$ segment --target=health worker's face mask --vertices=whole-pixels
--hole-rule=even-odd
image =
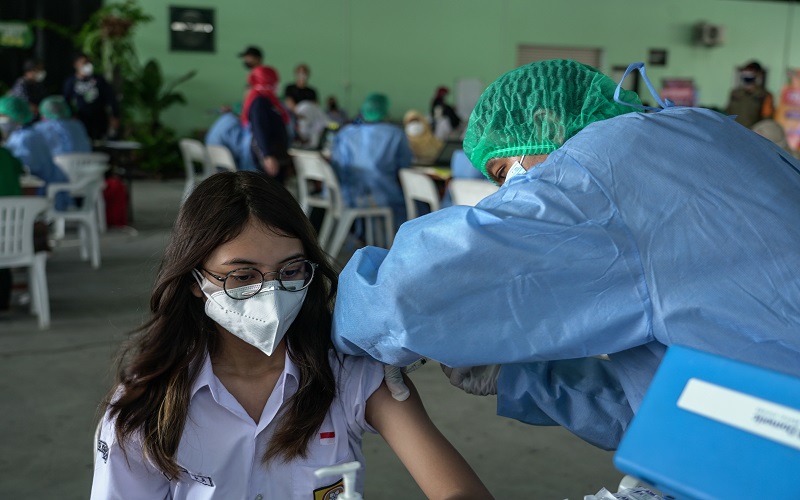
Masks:
[[[92,75],[94,70],[93,65],[92,63],[86,63],[80,67],[80,71],[81,75],[87,77]]]
[[[0,141],[6,139],[16,127],[15,123],[7,116],[0,116]]]
[[[512,166],[506,173],[505,179],[504,183],[506,183],[512,178],[518,175],[526,173],[526,169],[522,166],[522,162],[524,162],[525,156],[523,155],[521,159],[515,162]]]
[[[420,136],[424,133],[425,129],[424,125],[417,121],[408,123],[405,127],[405,131],[408,136],[415,137]]]
[[[35,78],[34,76],[35,81],[40,83],[44,81],[46,78],[46,71],[40,71],[36,73]]]
[[[260,292],[250,298],[242,300],[234,299],[227,295],[222,287],[212,283],[198,271],[194,269],[193,274],[207,300],[205,304],[205,313],[224,329],[270,356],[298,315],[306,296],[307,288],[296,292],[281,289],[278,280],[265,282]],[[258,289],[259,284],[242,287]],[[286,286],[291,286],[291,282],[284,282]],[[299,281],[298,287],[304,283]]]

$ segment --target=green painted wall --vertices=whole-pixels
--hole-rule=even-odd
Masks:
[[[704,105],[724,107],[733,79],[733,68],[754,57],[769,70],[768,87],[773,92],[779,91],[786,67],[800,66],[800,9],[786,2],[734,0],[496,0],[227,0],[223,1],[193,0],[183,3],[165,3],[159,0],[138,0],[156,19],[138,31],[136,41],[141,61],[154,57],[160,61],[168,79],[194,68],[199,75],[181,87],[190,104],[167,113],[164,120],[184,133],[207,126],[215,119],[211,111],[220,104],[241,100],[246,72],[235,55],[247,45],[256,44],[263,48],[266,61],[282,74],[282,85],[293,80],[293,67],[302,61],[311,65],[311,83],[323,97],[333,93],[351,114],[368,92],[381,91],[391,96],[393,118],[399,118],[409,108],[426,109],[436,85],[453,85],[458,78],[476,77],[486,84],[515,65],[517,45],[522,44],[603,48],[603,70],[645,59],[649,48],[668,48],[668,66],[647,71],[658,88],[663,77],[694,77]],[[168,5],[216,8],[216,54],[168,51],[168,10]],[[712,49],[691,44],[691,26],[700,20],[726,26],[726,44]]]

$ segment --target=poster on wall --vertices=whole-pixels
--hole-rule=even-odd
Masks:
[[[215,52],[215,38],[214,9],[170,6],[170,22],[169,26],[170,36],[170,51]]]
[[[800,151],[800,69],[791,69],[787,72],[789,79],[788,84],[783,87],[776,111],[776,120],[783,128],[785,132],[788,145],[794,151]]]

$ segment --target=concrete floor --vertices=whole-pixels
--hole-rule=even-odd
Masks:
[[[112,384],[115,354],[128,333],[145,319],[150,287],[175,216],[183,187],[181,181],[136,181],[134,195],[135,231],[113,230],[102,236],[102,268],[96,271],[80,260],[74,240],[58,247],[47,263],[53,326],[47,331],[38,330],[36,319],[19,306],[0,320],[0,499],[41,498],[86,499],[90,489],[94,451],[93,432],[98,416],[96,407]],[[583,499],[583,495],[597,492],[603,485],[614,491],[622,475],[611,464],[612,454],[593,448],[560,428],[532,427],[495,415],[495,398],[470,396],[450,386],[436,364],[430,363],[412,375],[433,420],[470,463],[498,499]],[[366,499],[410,499],[425,498],[397,459],[379,436],[367,435],[364,444],[367,461]]]

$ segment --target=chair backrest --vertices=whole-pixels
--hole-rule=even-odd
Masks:
[[[310,195],[308,191],[308,181],[316,181],[322,183],[322,188],[330,205],[331,212],[337,217],[341,215],[342,209],[341,189],[338,179],[332,166],[316,152],[292,152],[291,154],[295,168],[298,182],[298,201],[308,215],[309,208],[308,199]]]
[[[213,168],[221,168],[228,171],[236,171],[237,169],[235,160],[230,150],[225,145],[206,145],[207,154]]]
[[[82,197],[83,199],[80,208],[71,212],[91,212],[95,210],[98,197],[100,196],[105,182],[104,174],[106,170],[102,167],[95,166],[82,169],[79,178],[73,182],[67,183],[51,183],[47,189],[47,196],[54,204],[56,194],[60,192],[67,192],[73,197]]]
[[[496,192],[499,188],[488,180],[472,179],[451,179],[448,185],[453,204],[458,205],[474,206],[484,198]]]
[[[76,180],[80,175],[81,170],[90,166],[102,166],[108,170],[109,159],[109,155],[105,153],[66,153],[55,156],[53,159],[57,166],[62,169],[70,180]]]
[[[440,200],[438,190],[434,180],[428,175],[409,169],[400,169],[399,175],[406,206],[407,216],[409,220],[418,217],[416,201],[424,202],[430,206],[431,212],[439,210],[440,206]]]
[[[0,197],[0,268],[11,267],[28,263],[34,254],[33,239],[33,226],[37,216],[48,209],[48,200],[42,197],[26,196]]]
[[[194,180],[196,176],[194,164],[196,162],[202,166],[201,178],[205,178],[209,176],[213,173],[213,167],[209,159],[206,147],[202,142],[194,139],[184,138],[179,141],[179,146],[183,160],[187,180]]]

